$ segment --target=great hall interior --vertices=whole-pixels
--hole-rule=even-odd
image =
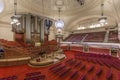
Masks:
[[[0,80],[120,80],[120,34],[120,0],[0,0]]]

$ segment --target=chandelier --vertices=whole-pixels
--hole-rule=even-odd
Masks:
[[[107,19],[107,18],[108,17],[104,16],[103,7],[104,9],[104,4],[102,0],[101,1],[101,17],[97,20],[101,23],[105,23]]]
[[[17,8],[17,0],[14,0],[14,15],[10,18],[12,19],[11,24],[14,25],[18,25],[16,26],[20,25],[19,17],[21,16],[16,14]]]
[[[57,29],[61,29],[60,28],[62,29],[64,27],[64,23],[63,20],[60,19],[60,16],[61,8],[58,8],[59,15],[59,19],[57,21],[56,19],[55,25]]]

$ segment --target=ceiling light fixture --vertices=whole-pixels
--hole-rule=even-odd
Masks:
[[[19,18],[20,16],[16,14],[17,8],[17,0],[14,0],[14,14],[11,18],[12,20],[11,24],[13,25],[14,24],[18,26],[19,24],[20,26],[20,24]]]
[[[105,17],[104,14],[104,10],[103,12],[104,4],[102,0],[101,1],[101,17],[97,20],[101,23],[105,23],[107,19],[106,15]]]
[[[58,8],[59,16],[59,18],[55,23],[56,28],[59,28],[57,29],[61,28],[61,30],[64,26],[64,24],[63,20],[60,19],[60,16],[61,8]]]

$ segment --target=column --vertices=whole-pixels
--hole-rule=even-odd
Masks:
[[[31,44],[31,16],[32,15],[28,14],[26,16],[26,31],[25,35],[26,39],[25,42],[29,44],[30,42]]]
[[[44,19],[41,19],[41,25],[40,29],[41,27],[40,32],[40,41],[43,42],[44,42]]]

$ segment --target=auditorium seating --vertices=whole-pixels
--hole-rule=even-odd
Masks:
[[[26,77],[34,77],[32,76],[40,75],[42,73],[40,72],[31,72],[33,73],[28,73],[27,72]]]
[[[118,35],[118,31],[116,30],[114,31],[110,31],[109,33],[108,42],[117,43],[119,43]]]
[[[4,39],[0,39],[0,43],[3,47],[4,46],[8,48],[15,47],[21,47],[21,44],[17,43],[19,42],[5,40]]]
[[[120,70],[120,60],[119,62],[118,58],[115,58],[109,55],[100,54],[96,54],[88,53],[87,54],[83,53],[76,53],[75,55],[75,59],[86,61],[95,63],[99,63],[100,65],[104,65],[110,68],[113,67],[119,70]],[[110,59],[111,59],[111,60],[110,61]]]
[[[45,75],[41,74],[41,72],[37,71],[39,72],[35,72],[27,73],[24,79],[25,80],[45,80]]]
[[[60,63],[56,65],[55,65],[48,69],[51,70],[60,66],[62,64]]]
[[[77,71],[73,71],[70,76],[70,79],[75,80],[73,79],[77,76],[78,72],[78,69]]]
[[[119,76],[119,80],[120,80],[120,71],[118,75]]]
[[[86,75],[84,74],[80,75],[80,77],[76,80],[87,80],[85,79]]]
[[[86,33],[88,34],[84,41],[85,42],[103,42],[104,40],[105,32],[94,32],[90,33]],[[99,35],[98,36],[98,34],[99,34]]]
[[[83,39],[86,34],[82,33],[80,34],[72,34],[68,36],[65,40],[65,41],[70,42],[79,42]]]
[[[88,68],[88,72],[92,72],[94,70],[94,66],[92,65]]]
[[[0,78],[0,80],[17,80],[17,76],[13,75],[14,76],[11,76]]]
[[[83,42],[104,42],[104,38],[105,38],[106,31],[101,31],[103,32],[95,32],[85,33],[81,33],[71,34],[63,41],[72,42],[81,42],[83,38]],[[109,32],[108,41],[106,42],[111,43],[119,43],[118,35],[118,31],[116,30],[112,31]],[[99,35],[98,36],[98,34],[99,34]]]
[[[85,42],[103,42],[104,41],[104,37],[106,32],[105,31],[103,32],[96,32],[86,33],[72,34],[68,36],[65,40],[65,41],[70,42],[81,42],[82,39],[85,38],[84,41]],[[98,34],[99,34],[99,35],[98,36]]]
[[[25,71],[20,71],[25,73],[23,73],[19,76],[18,75],[18,80],[20,80],[20,79],[21,75],[25,79],[21,79],[22,80],[101,80],[99,79],[108,80],[119,80],[119,74],[114,72],[118,72],[119,70],[115,67],[112,65],[115,64],[118,66],[120,62],[119,59],[112,57],[108,55],[98,54],[89,53],[79,52],[73,52],[75,53],[71,52],[73,53],[69,53],[66,55],[72,55],[75,57],[70,57],[69,59],[69,56],[64,60],[62,62],[58,63],[42,68],[32,68],[32,69],[29,67],[26,68],[25,66]],[[107,62],[112,66],[110,67],[106,65]],[[99,60],[102,64],[102,66],[99,62],[98,64]],[[16,71],[17,75],[19,74]],[[109,63],[108,61],[109,59]],[[18,69],[20,69],[19,67]],[[30,68],[30,72],[29,70]],[[95,61],[97,62],[94,62]],[[35,70],[37,71],[34,71]],[[27,71],[29,72],[26,72]]]
[[[112,70],[110,69],[108,70],[107,71],[106,76],[106,80],[112,80]]]
[[[59,73],[59,77],[63,77],[66,76],[67,73],[70,72],[71,68],[67,68],[63,70],[62,70],[60,74]]]
[[[83,61],[80,61],[74,65],[75,68],[79,67],[82,62]]]
[[[4,48],[8,49],[12,49],[12,50],[26,54],[34,54],[32,53],[36,54],[41,53],[39,52],[43,51],[47,53],[50,53],[55,51],[59,48],[58,47],[57,43],[58,44],[55,40],[53,40],[43,43],[42,47],[38,46],[28,45],[25,43],[19,43],[14,41],[10,41],[2,39],[0,39],[0,43]]]
[[[96,76],[100,76],[102,73],[102,68],[101,67],[97,69],[96,72]]]

